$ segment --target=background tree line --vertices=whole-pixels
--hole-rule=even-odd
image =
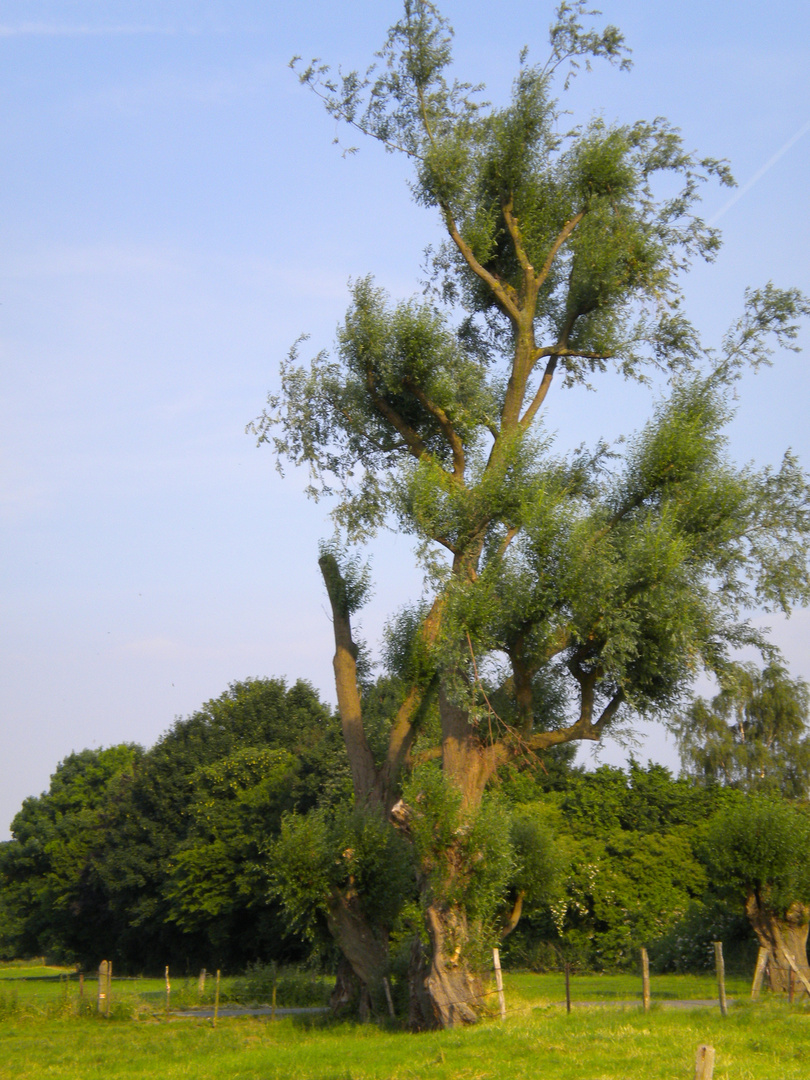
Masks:
[[[91,967],[104,955],[131,972],[171,966],[190,970],[217,965],[236,970],[252,962],[304,962],[337,971],[339,956],[330,933],[327,898],[336,880],[354,882],[392,929],[394,974],[404,995],[411,937],[419,913],[415,855],[409,846],[357,813],[339,721],[307,684],[258,679],[234,684],[226,692],[174,726],[148,751],[132,744],[72,753],[56,767],[48,792],[26,800],[12,825],[13,839],[0,846],[0,954],[5,957],[42,954]],[[761,894],[756,912],[742,872],[763,856],[749,850],[757,816],[766,813],[767,879],[776,886],[783,915],[792,903],[810,901],[810,883],[800,877],[810,822],[803,808],[810,780],[807,758],[807,688],[774,665],[762,672],[739,668],[733,682],[735,709],[728,708],[728,686],[711,703],[698,699],[674,721],[686,767],[678,780],[662,765],[601,766],[589,772],[573,764],[570,746],[515,761],[492,790],[491,816],[470,844],[489,847],[487,875],[469,884],[469,900],[487,912],[507,963],[551,970],[566,960],[583,969],[632,969],[643,945],[661,970],[697,970],[712,964],[712,940],[723,938],[730,963],[751,967],[757,946],[754,927],[769,899]],[[365,686],[365,705],[380,755],[402,686],[384,677]],[[757,759],[759,768],[707,771],[704,760],[732,743]],[[433,806],[424,812],[433,850],[439,863],[441,839],[433,836]],[[694,741],[699,732],[702,756],[696,764]],[[746,740],[738,735],[745,716]]]

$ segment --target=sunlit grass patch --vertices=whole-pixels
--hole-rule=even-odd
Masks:
[[[148,1015],[129,1022],[110,1022],[96,1016],[81,1019],[36,1017],[11,1018],[0,1024],[0,1058],[15,1080],[52,1075],[64,1080],[79,1080],[96,1064],[104,1063],[107,1080],[131,1080],[159,1075],[165,1080],[193,1077],[208,1080],[410,1080],[416,1077],[436,1080],[536,1080],[537,1076],[568,1080],[692,1080],[695,1054],[700,1043],[710,1043],[716,1050],[715,1080],[808,1080],[810,1055],[810,1008],[768,1000],[764,1004],[737,1006],[724,1020],[714,1008],[688,1011],[656,1010],[646,1015],[637,1007],[581,1008],[568,1015],[558,1006],[536,1009],[466,1029],[415,1035],[359,1024],[249,1018],[221,1020],[215,1030],[207,1020],[178,1021]]]

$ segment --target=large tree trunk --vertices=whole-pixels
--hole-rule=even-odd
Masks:
[[[760,901],[753,892],[748,895],[746,902],[746,912],[761,947],[767,950],[770,988],[773,992],[784,993],[788,991],[790,971],[794,969],[794,986],[797,992],[808,991],[802,980],[810,984],[810,967],[807,954],[808,928],[810,924],[810,905],[795,903],[780,917]]]
[[[428,892],[426,873],[423,888],[425,920],[430,942],[430,957],[425,956],[424,949],[416,948],[412,956],[410,977],[411,999],[410,1023],[412,1028],[452,1027],[477,1021],[484,1008],[481,974],[477,969],[477,942],[465,910],[457,905],[445,903]],[[496,748],[483,742],[465,710],[450,700],[440,686],[439,701],[442,729],[442,767],[445,778],[459,789],[465,812],[474,814],[480,804],[484,789],[498,763]]]
[[[409,970],[409,1027],[414,1031],[448,1028],[476,1022],[479,1018],[484,998],[480,976],[468,962],[470,937],[465,913],[459,909],[447,910],[433,904],[426,908],[426,921],[429,931],[429,945],[425,946],[418,937],[413,941]]]
[[[341,963],[333,996],[333,1009],[346,1008],[355,1000],[359,1017],[366,1020],[373,1014],[382,1015],[384,998],[383,979],[387,975],[389,961],[388,934],[381,928],[372,926],[361,913],[356,896],[349,894],[336,894],[331,899],[328,915],[329,929],[341,950],[345,963]],[[357,980],[354,986],[348,968]]]
[[[470,961],[470,934],[466,912],[457,908],[445,908],[434,904],[427,907],[426,916],[432,948],[431,964],[425,980],[425,987],[430,1000],[436,1026],[447,1028],[478,1021],[484,1002],[480,973],[475,970]]]

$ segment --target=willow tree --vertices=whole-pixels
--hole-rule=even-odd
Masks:
[[[723,672],[720,692],[709,702],[699,697],[672,719],[671,728],[677,738],[684,770],[698,782],[709,785],[719,783],[748,792],[779,794],[792,798],[805,798],[810,791],[810,728],[808,724],[810,689],[802,679],[793,680],[781,665],[773,661],[760,671],[751,664],[732,664]]]
[[[806,857],[810,840],[810,816],[805,808],[780,799],[756,794],[742,800],[737,798],[712,819],[703,846],[703,853],[712,873],[718,891],[743,902],[745,911],[760,946],[767,953],[770,987],[775,992],[788,992],[791,968],[810,993],[810,967],[807,954],[808,930],[810,926],[810,860]]]
[[[357,805],[389,818],[414,845],[429,947],[411,972],[416,1022],[449,1024],[476,1018],[479,1008],[474,945],[483,930],[458,883],[482,854],[467,845],[489,783],[508,760],[577,740],[598,740],[615,725],[675,706],[701,667],[717,670],[741,644],[766,645],[743,613],[756,605],[783,609],[807,599],[808,488],[790,455],[774,470],[737,469],[725,457],[723,432],[730,386],[744,366],[768,361],[769,342],[790,345],[806,303],[798,293],[769,287],[748,293],[743,314],[715,353],[704,353],[683,311],[677,282],[693,257],[712,259],[720,240],[695,212],[703,181],[733,182],[723,162],[695,157],[665,120],[611,126],[599,118],[567,133],[553,87],[596,59],[628,67],[622,36],[615,28],[586,29],[583,3],[561,3],[550,31],[551,54],[544,66],[531,66],[524,51],[508,105],[482,104],[479,89],[451,76],[451,30],[431,2],[408,0],[370,71],[334,74],[317,60],[299,73],[333,117],[411,162],[415,201],[436,214],[445,238],[431,256],[432,273],[423,297],[394,303],[370,278],[356,281],[335,348],[302,366],[295,348],[281,369],[281,388],[253,429],[285,461],[310,468],[312,495],[332,495],[342,541],[366,543],[384,526],[411,535],[425,570],[427,601],[392,618],[386,655],[407,688],[392,723],[384,761],[375,760],[365,733],[352,618],[364,594],[359,564],[328,545],[319,559],[334,618],[336,688]],[[619,456],[598,441],[589,451],[558,449],[543,428],[561,389],[618,379],[645,380],[656,370],[670,377],[672,391]],[[382,975],[386,961],[385,934],[369,926],[354,888],[331,895],[331,926],[356,972],[367,984]],[[417,756],[437,759],[445,794],[465,820],[444,840],[443,874],[437,877],[435,845],[420,846],[425,805],[415,775],[402,798],[402,782]],[[413,753],[432,701],[439,707],[437,746]],[[565,710],[554,719],[544,707],[550,688],[564,688]]]

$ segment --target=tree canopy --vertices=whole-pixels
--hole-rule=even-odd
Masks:
[[[789,797],[806,797],[810,788],[810,731],[808,727],[810,692],[804,680],[793,680],[779,663],[773,661],[760,671],[752,664],[732,665],[722,673],[722,687],[710,703],[699,697],[671,720],[686,771],[701,783],[722,783],[745,791],[779,793]]]
[[[237,682],[189,717],[179,718],[150,750],[126,745],[71,754],[56,768],[48,792],[26,801],[12,824],[12,840],[0,846],[0,947],[19,953],[42,954],[96,966],[103,955],[135,971],[171,964],[234,965],[256,960],[301,959],[305,949],[289,929],[278,903],[268,902],[267,848],[280,830],[282,814],[343,804],[351,794],[348,768],[337,722],[309,685],[300,681],[291,686],[276,678]]]

